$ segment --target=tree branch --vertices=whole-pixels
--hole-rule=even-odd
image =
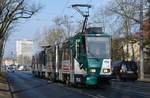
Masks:
[[[123,14],[115,10],[111,9],[108,9],[111,11],[117,14],[128,18],[135,21],[135,22],[140,23],[140,21],[139,20],[129,16],[125,14]]]

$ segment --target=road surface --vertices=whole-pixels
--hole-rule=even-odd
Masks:
[[[31,73],[27,72],[17,72],[13,73],[7,73],[7,77],[10,83],[11,83],[12,97],[15,98],[150,98],[150,83],[138,82],[140,81],[133,82],[127,81],[129,82],[123,82],[115,80],[112,81],[112,83],[111,87],[103,88],[81,88],[69,87],[64,85],[60,83],[51,83],[46,80],[40,79],[33,77]]]

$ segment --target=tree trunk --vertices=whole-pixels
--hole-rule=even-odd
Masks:
[[[0,71],[1,73],[2,62],[4,51],[4,43],[5,45],[4,39],[0,39]]]
[[[133,48],[134,43],[131,43],[132,47],[131,45],[132,51],[132,60],[136,60],[135,59],[134,47]]]
[[[127,44],[126,53],[127,57],[126,57],[128,60],[129,50],[129,31],[130,25],[129,24],[129,20],[126,16],[125,21],[125,27],[126,39],[126,46]]]
[[[0,39],[0,70],[1,72],[2,60],[2,53],[3,49],[2,51],[3,47],[3,43]]]

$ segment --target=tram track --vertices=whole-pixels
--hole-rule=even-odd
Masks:
[[[138,81],[133,82],[131,81],[128,82],[116,81],[113,80],[112,82],[114,85],[118,84],[116,85],[120,84],[119,85],[129,86],[132,87],[130,86],[137,88],[145,88],[143,89],[148,88],[150,88],[150,84]],[[135,84],[137,85],[134,85]],[[145,87],[145,85],[146,85],[146,86]]]
[[[112,87],[118,89],[123,88],[129,90],[131,92],[139,93],[140,94],[149,95],[150,97],[149,91],[149,87],[150,89],[149,85],[145,84],[145,86],[143,82],[143,84],[138,81],[134,82],[120,82],[114,83],[113,82]],[[135,84],[136,84],[136,85],[135,86]],[[117,85],[117,86],[116,87],[116,85]]]
[[[58,85],[66,89],[70,90],[81,93],[82,94],[89,96],[93,98],[109,98],[102,95],[98,94],[97,95],[93,94],[94,92],[89,93],[91,92],[85,92],[83,89],[77,88],[72,87],[64,85],[64,84],[57,83],[57,85]]]
[[[71,87],[65,86],[63,84],[59,84],[57,85],[62,86],[66,88],[67,89],[75,91],[80,93],[83,94],[87,95],[93,98],[114,98],[112,97],[111,96],[112,93],[112,95],[117,93],[119,94],[126,95],[126,94],[140,96],[143,98],[150,98],[147,96],[150,96],[150,94],[145,92],[139,91],[135,91],[131,89],[127,88],[124,89],[122,88],[112,86],[110,89],[111,93],[110,96],[108,93],[108,95],[106,94],[101,94],[104,93],[103,90],[104,89],[83,89]]]
[[[114,89],[115,89],[120,92],[122,91],[128,93],[132,93],[137,94],[144,97],[146,96],[150,96],[150,94],[148,93],[143,92],[139,91],[141,92],[132,90],[129,89],[127,89],[121,90],[124,88],[115,87],[111,87]]]

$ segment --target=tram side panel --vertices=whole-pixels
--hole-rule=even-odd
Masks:
[[[69,53],[69,49],[65,47],[61,47],[61,52],[62,52],[59,57],[60,57],[59,60],[59,80],[63,82],[68,82],[70,78],[70,58],[69,60],[70,56]]]
[[[59,47],[58,46],[54,46],[46,50],[46,56],[47,54],[46,61],[46,68],[48,68],[44,71],[46,71],[45,74],[46,78],[52,81],[57,81],[60,79],[58,78],[59,72],[59,66],[60,64],[59,55],[60,57],[59,52]]]
[[[62,59],[59,70],[59,80],[66,83],[73,83],[71,84],[82,83],[83,81],[83,77],[87,74],[86,71],[81,68],[80,67],[78,62],[73,56],[73,51],[66,46],[67,47],[63,47],[62,50],[62,56],[61,60]]]

